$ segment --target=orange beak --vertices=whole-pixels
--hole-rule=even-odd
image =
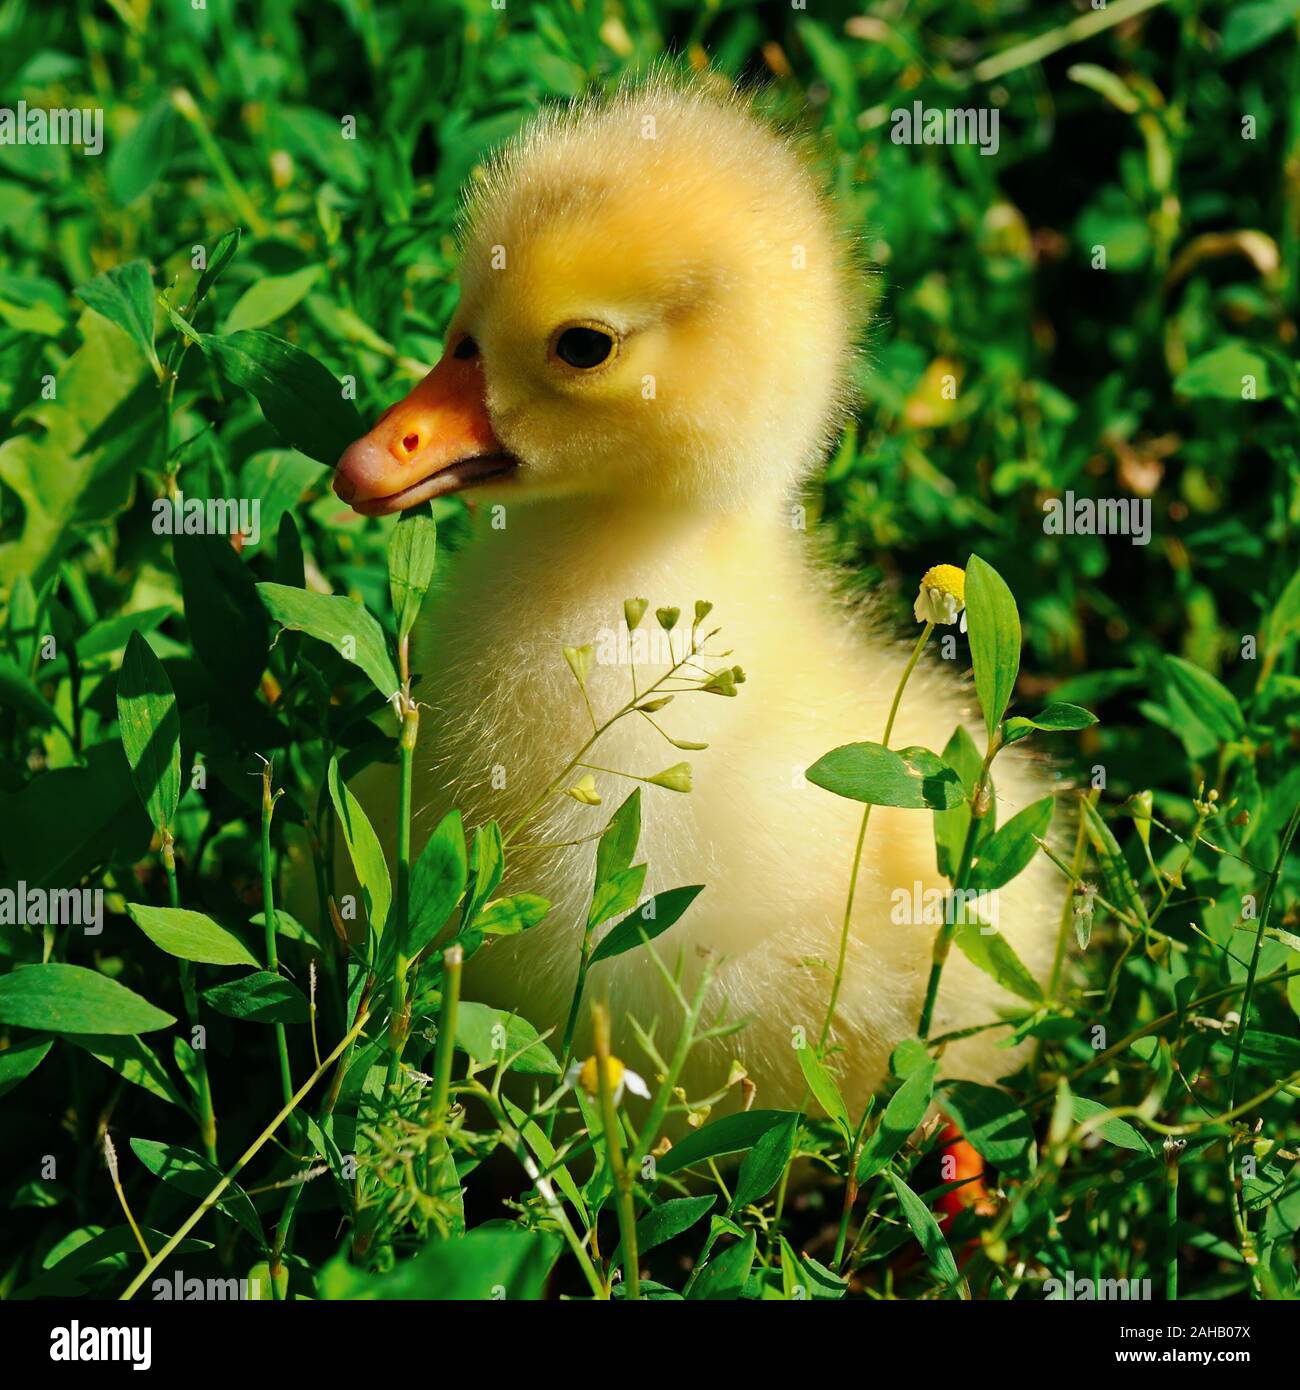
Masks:
[[[438,496],[449,494],[512,471],[518,462],[501,448],[487,412],[481,356],[460,359],[448,353],[411,393],[385,412],[370,432],[350,445],[338,461],[333,486],[338,497],[366,516],[399,511]]]

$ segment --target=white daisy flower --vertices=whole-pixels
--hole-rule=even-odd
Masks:
[[[918,622],[939,625],[951,625],[960,621],[960,631],[966,631],[964,590],[965,574],[961,568],[946,564],[931,567],[922,578],[913,613]]]
[[[651,1092],[645,1079],[625,1065],[620,1059],[611,1055],[608,1061],[608,1071],[615,1105],[620,1104],[625,1091],[646,1099],[650,1098]],[[566,1074],[565,1083],[569,1087],[580,1085],[587,1094],[595,1098],[599,1093],[598,1059],[594,1055],[583,1061],[573,1061]]]

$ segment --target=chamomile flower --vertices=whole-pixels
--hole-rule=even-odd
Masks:
[[[620,1059],[612,1055],[608,1059],[608,1071],[614,1105],[621,1103],[625,1090],[646,1099],[650,1098],[651,1092],[644,1078],[624,1065]],[[598,1058],[594,1055],[583,1061],[574,1061],[568,1069],[565,1080],[568,1087],[580,1086],[589,1096],[596,1097],[599,1093]]]
[[[913,613],[918,622],[939,625],[950,625],[960,620],[960,631],[966,631],[964,588],[965,572],[957,566],[942,564],[929,569],[922,578]]]

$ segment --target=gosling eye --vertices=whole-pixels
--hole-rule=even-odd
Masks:
[[[453,358],[460,360],[470,360],[478,356],[479,348],[476,340],[467,335],[462,338],[453,351]]]
[[[588,371],[600,366],[609,360],[615,349],[615,340],[612,334],[599,328],[588,326],[575,326],[561,330],[554,344],[554,354],[564,363],[579,370]]]

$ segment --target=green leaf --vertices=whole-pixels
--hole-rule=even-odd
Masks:
[[[806,16],[801,16],[794,21],[801,44],[835,97],[836,104],[842,109],[858,110],[858,67],[854,60],[852,49],[839,38],[834,30],[825,24]]]
[[[716,1195],[668,1199],[642,1216],[636,1223],[637,1251],[642,1255],[683,1233],[709,1212],[717,1200]],[[614,1265],[621,1263],[621,1243],[614,1257]]]
[[[38,1067],[51,1048],[53,1039],[37,1034],[27,1037],[13,1039],[7,1048],[0,1050],[0,1096],[7,1094]]]
[[[1252,51],[1294,25],[1300,6],[1293,0],[1239,0],[1224,12],[1219,58],[1222,63],[1230,62]]]
[[[232,308],[223,328],[224,334],[233,334],[243,330],[264,328],[287,313],[303,300],[323,273],[324,266],[312,265],[283,275],[262,277],[254,281]]]
[[[172,1026],[177,1020],[121,984],[93,970],[80,966],[53,962],[23,966],[0,978],[0,1022],[47,1032],[100,1033],[119,1035],[153,1031]]]
[[[738,1297],[747,1282],[756,1252],[756,1234],[749,1230],[743,1239],[712,1258],[701,1270],[690,1290],[688,1297],[693,1300],[731,1300]]]
[[[617,872],[597,884],[589,911],[587,926],[592,929],[618,914],[625,913],[635,906],[640,900],[647,869],[646,864],[637,864]]]
[[[202,271],[194,293],[194,301],[196,305],[202,302],[216,281],[237,252],[243,229],[236,226],[222,234],[218,239],[208,260],[206,266]]]
[[[117,684],[117,707],[121,736],[135,788],[155,828],[171,828],[180,797],[180,724],[174,692],[163,666],[138,630],[130,634]]]
[[[1049,704],[1041,713],[1032,718],[1024,717],[1014,717],[1005,721],[1002,732],[1004,743],[1008,745],[1018,741],[1034,730],[1054,732],[1079,730],[1098,723],[1096,716],[1079,706],[1063,702]]]
[[[216,965],[248,965],[257,967],[260,963],[240,938],[205,915],[191,910],[158,907],[128,902],[126,910],[138,927],[163,951],[180,959]]]
[[[1277,1076],[1300,1069],[1300,1039],[1249,1027],[1243,1035],[1241,1053],[1246,1060],[1268,1066]]]
[[[1002,719],[1014,688],[1019,669],[1021,648],[1021,625],[1015,599],[997,571],[973,554],[967,564],[965,590],[967,620],[975,684],[989,737],[993,737]]]
[[[468,872],[464,831],[459,811],[454,810],[445,815],[425,845],[411,872],[408,953],[412,958],[434,940],[457,906],[466,888]]]
[[[1165,656],[1164,668],[1172,683],[1197,719],[1221,742],[1227,742],[1241,737],[1245,730],[1245,718],[1234,695],[1211,674],[1190,662],[1176,656]]]
[[[304,587],[301,566],[292,566],[298,571],[294,578],[286,578],[278,563],[278,554],[282,544],[288,544],[300,551],[301,543],[292,514],[307,491],[318,486],[322,477],[320,465],[291,449],[273,448],[258,451],[245,461],[239,473],[240,494],[259,504],[260,534],[255,544],[250,536],[244,540],[244,552],[269,553],[274,548],[277,558],[276,568],[271,577],[277,582],[299,588]]]
[[[781,1254],[781,1288],[786,1299],[792,1301],[797,1298],[834,1301],[844,1298],[849,1283],[806,1253],[798,1255],[783,1236],[779,1239]],[[796,1289],[802,1289],[802,1294],[796,1294]]]
[[[380,843],[359,802],[343,781],[336,757],[331,757],[327,777],[331,799],[344,837],[365,904],[369,930],[376,941],[381,937],[387,922],[392,900],[391,881],[387,863]]]
[[[965,1081],[942,1083],[943,1107],[957,1124],[963,1135],[987,1162],[1015,1178],[1028,1179],[1033,1173],[1035,1161],[1035,1135],[1028,1117],[1003,1090]]]
[[[809,781],[837,795],[863,803],[914,809],[949,810],[963,799],[959,775],[934,753],[920,747],[892,750],[877,743],[863,742],[841,746],[822,756],[805,773]]]
[[[860,1157],[857,1175],[860,1184],[883,1169],[922,1122],[931,1102],[937,1065],[932,1059],[927,1058],[926,1062],[911,1072],[889,1101]]]
[[[276,934],[289,940],[301,942],[314,946],[320,945],[316,939],[304,924],[282,908],[276,906],[274,913]],[[264,939],[265,931],[265,914],[260,912],[249,917],[249,923],[252,927],[259,928],[258,939]]]
[[[1108,825],[1089,800],[1085,799],[1081,804],[1085,830],[1098,859],[1108,896],[1121,910],[1133,913],[1144,925],[1147,920],[1145,907],[1116,838]]]
[[[180,313],[169,303],[163,303],[169,321],[174,329],[192,345],[201,347],[202,336],[184,316]]]
[[[282,976],[271,972],[257,971],[238,980],[218,985],[203,991],[203,998],[216,1012],[237,1020],[264,1023],[299,1024],[308,1022],[310,1015],[308,1000],[296,986]]]
[[[89,307],[125,331],[142,350],[157,373],[161,374],[161,366],[154,345],[154,291],[148,265],[144,260],[136,260],[112,268],[77,288],[75,292]]]
[[[959,1272],[947,1242],[934,1217],[924,1203],[901,1178],[891,1171],[887,1171],[886,1176],[899,1202],[908,1225],[923,1249],[931,1266],[945,1284],[955,1283],[959,1277]]]
[[[474,930],[488,936],[505,936],[516,935],[537,925],[545,918],[551,906],[550,901],[536,894],[522,893],[498,899],[487,903],[475,921]]]
[[[149,190],[164,173],[171,154],[176,113],[169,96],[162,96],[146,111],[129,135],[115,142],[106,167],[107,180],[110,193],[119,206],[126,207]]]
[[[944,749],[942,760],[959,775],[963,797],[947,811],[936,810],[934,816],[937,868],[949,880],[955,880],[970,821],[969,797],[973,794],[983,760],[965,726],[958,726]]]
[[[598,843],[596,861],[596,883],[597,889],[628,869],[631,865],[639,842],[641,823],[641,792],[638,786],[627,798],[610,819]]]
[[[389,654],[383,629],[361,603],[344,595],[324,595],[275,583],[257,583],[257,590],[273,619],[285,628],[303,632],[328,644],[341,656],[363,670],[386,700],[391,700],[398,690],[399,681]]]
[[[434,575],[436,557],[436,528],[429,503],[402,511],[390,536],[388,548],[388,566],[391,595],[399,643],[409,634],[415,622]]]
[[[481,908],[500,883],[504,870],[504,852],[500,826],[493,820],[485,826],[476,826],[470,860],[470,881],[467,890],[467,903],[462,915],[462,931],[472,927]]]
[[[670,889],[657,894],[644,905],[619,921],[605,936],[592,954],[590,964],[595,964],[631,950],[647,941],[655,939],[676,923],[703,889],[703,884]]]
[[[344,397],[342,386],[327,368],[304,350],[260,330],[245,330],[226,337],[202,335],[202,349],[228,381],[252,394],[284,442],[332,468],[348,444],[365,433],[364,425],[353,403]]]
[[[1150,1155],[1153,1151],[1151,1145],[1138,1130],[1123,1120],[1113,1116],[1100,1126],[1092,1127],[1091,1132],[1099,1135],[1108,1142],[1119,1147]],[[1077,1124],[1108,1112],[1108,1107],[1092,1100],[1074,1095],[1072,1099],[1072,1117]]]
[[[1254,378],[1254,400],[1264,400],[1276,395],[1275,369],[1268,358],[1248,343],[1233,340],[1195,358],[1180,373],[1174,383],[1174,393],[1195,399],[1207,398],[1243,402],[1244,378]]]
[[[224,536],[206,534],[181,537],[173,543],[173,554],[181,580],[186,619],[194,649],[213,680],[214,687],[235,696],[253,692],[267,663],[269,635],[265,611],[259,602],[253,574]]]
[[[36,685],[23,674],[21,669],[7,657],[0,656],[0,704],[21,711],[36,728],[47,728],[56,726],[63,728],[62,722],[54,709],[40,692]]]
[[[94,1278],[115,1268],[120,1274],[139,1253],[136,1233],[124,1223],[101,1232],[98,1227],[83,1227],[73,1235],[82,1237],[77,1244],[71,1236],[52,1248],[42,1274],[10,1296],[21,1301],[36,1297],[69,1297],[67,1282],[84,1275]],[[212,1251],[212,1242],[186,1238],[177,1245],[173,1253],[177,1255],[197,1254]],[[146,1224],[140,1228],[150,1248],[157,1250],[168,1241],[169,1235]],[[76,1293],[84,1293],[84,1286],[79,1286]]]
[[[793,1152],[799,1127],[799,1116],[792,1112],[781,1122],[773,1126],[760,1136],[742,1162],[736,1181],[730,1208],[733,1214],[765,1197],[780,1179]]]
[[[981,843],[977,857],[970,871],[969,887],[977,891],[987,891],[999,888],[1016,878],[1029,864],[1039,849],[1035,838],[1046,835],[1054,810],[1054,797],[1050,794],[1021,811]]]
[[[835,1079],[816,1054],[814,1049],[806,1045],[796,1050],[799,1063],[810,1091],[827,1116],[838,1126],[848,1140],[852,1140],[853,1132],[851,1120]]]
[[[42,577],[74,543],[85,523],[110,519],[129,504],[136,469],[143,463],[136,450],[127,449],[119,455],[120,467],[113,464],[113,447],[121,445],[121,433],[103,434],[110,420],[141,396],[141,367],[133,352],[124,351],[120,332],[104,318],[87,310],[78,322],[82,344],[58,365],[56,398],[32,401],[18,416],[22,428],[7,429],[0,445],[0,478],[22,501],[21,521],[12,507],[0,541],[0,585],[13,583],[20,575]],[[143,386],[157,397],[152,382]]]
[[[539,1160],[544,1171],[550,1173],[555,1184],[573,1205],[586,1225],[590,1225],[590,1214],[581,1192],[565,1165],[556,1161],[556,1149],[537,1123],[528,1119],[526,1113],[514,1105],[506,1095],[501,1099],[507,1113]]]
[[[517,1015],[482,1004],[462,1000],[457,1012],[455,1044],[480,1063],[493,1066],[505,1058],[513,1058],[509,1068],[521,1074],[556,1076],[562,1075],[560,1064],[532,1024]]]
[[[12,794],[0,793],[0,823],[4,828],[3,854],[10,865],[21,865],[28,888],[57,888],[73,882],[107,862],[132,863],[147,850],[152,830],[132,786],[130,771],[119,741],[97,744],[86,751],[84,766],[49,769]]]
[[[139,1087],[160,1099],[186,1110],[186,1103],[160,1060],[139,1037],[86,1034],[68,1034],[68,1041],[83,1049],[124,1080]]]
[[[755,1110],[726,1116],[707,1124],[676,1143],[657,1162],[657,1173],[665,1175],[716,1157],[752,1148],[759,1138],[774,1126],[786,1122],[793,1115],[798,1118],[797,1112],[773,1110]]]
[[[1042,990],[1004,936],[998,930],[986,931],[978,920],[961,921],[956,925],[953,940],[971,962],[998,982],[1003,988],[1032,1003],[1042,1003]]]
[[[177,1145],[132,1137],[130,1145],[137,1158],[155,1176],[193,1198],[205,1199],[223,1177],[222,1171],[197,1153]],[[249,1197],[240,1186],[230,1181],[215,1205],[240,1226],[265,1250],[267,1244],[260,1219]]]
[[[517,1227],[483,1227],[456,1238],[432,1241],[413,1259],[399,1261],[389,1272],[377,1275],[360,1271],[341,1258],[321,1270],[320,1296],[326,1298],[451,1301],[535,1301],[543,1298],[547,1279],[563,1245],[551,1234],[525,1231]]]
[[[1300,569],[1297,569],[1288,582],[1273,607],[1268,620],[1269,645],[1277,645],[1294,631],[1300,630]]]

